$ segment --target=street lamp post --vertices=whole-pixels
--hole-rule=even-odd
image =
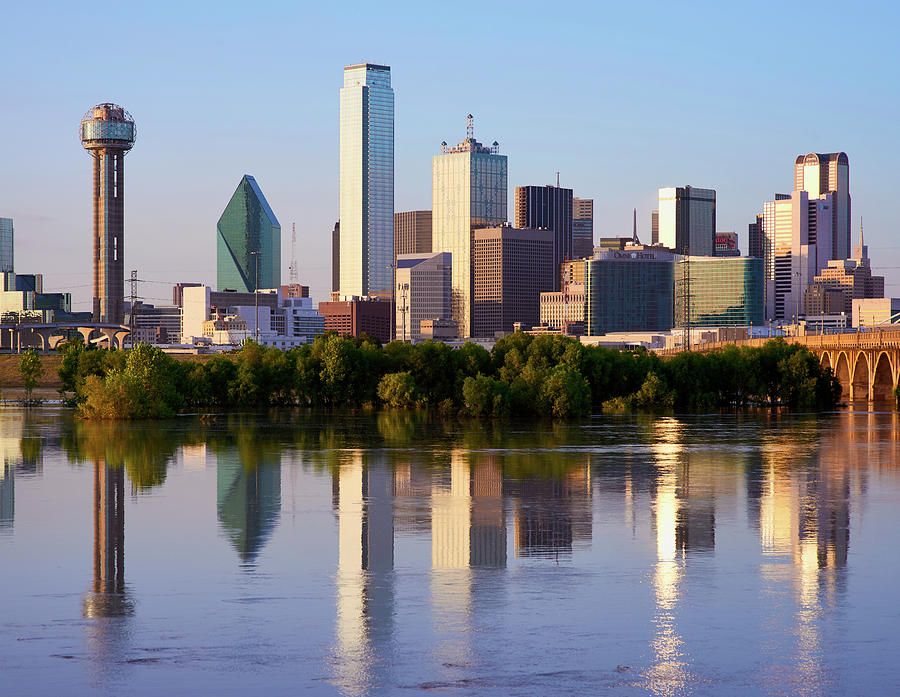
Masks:
[[[250,252],[255,258],[255,288],[254,292],[255,300],[255,338],[257,345],[259,342],[259,306],[258,297],[259,283],[258,274],[260,250]]]

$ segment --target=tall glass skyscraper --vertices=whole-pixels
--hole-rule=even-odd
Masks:
[[[391,86],[389,66],[366,63],[344,67],[344,85],[340,92],[340,246],[339,292],[343,296],[390,295],[392,291],[394,188],[394,94]]]
[[[442,142],[441,154],[433,158],[432,252],[450,252],[452,256],[452,305],[453,319],[457,322],[460,339],[472,336],[473,263],[474,228],[497,227],[507,222],[507,177],[508,167],[507,156],[499,154],[499,144],[495,141],[491,147],[486,147],[474,139],[472,116],[468,116],[467,139],[453,148]]]
[[[713,256],[715,252],[716,212],[716,190],[684,186],[686,187],[659,188],[658,225],[658,237],[661,244],[677,252],[700,256]]]
[[[281,227],[275,215],[261,191],[253,176],[244,175],[219,220],[217,227],[217,287],[219,291],[232,290],[243,292],[253,292],[258,289],[271,289],[281,285]]]
[[[14,230],[13,219],[9,218],[0,218],[0,273],[6,273],[13,272],[14,268]]]

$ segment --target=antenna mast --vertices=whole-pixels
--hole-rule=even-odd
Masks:
[[[298,284],[297,260],[296,253],[296,230],[295,223],[293,221],[292,226],[291,262],[289,269],[289,284]]]

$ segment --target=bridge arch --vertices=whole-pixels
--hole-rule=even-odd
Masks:
[[[848,401],[852,401],[851,392],[851,378],[848,354],[842,351],[837,354],[835,369],[835,376],[838,380],[841,386],[843,400]]]
[[[878,354],[876,361],[875,368],[872,377],[872,390],[871,394],[873,402],[890,402],[894,401],[893,391],[895,386],[893,376],[894,372],[888,352],[883,351]]]
[[[821,364],[823,368],[832,368],[831,358],[828,351],[822,351],[819,357]]]
[[[869,399],[870,372],[868,358],[865,352],[858,351],[854,363],[852,378],[851,400],[856,401],[864,401]]]

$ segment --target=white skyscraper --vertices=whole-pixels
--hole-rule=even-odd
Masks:
[[[433,158],[432,252],[450,252],[452,256],[452,319],[457,322],[459,338],[472,337],[473,268],[474,228],[496,227],[507,222],[507,156],[499,154],[499,146],[496,141],[488,148],[474,139],[473,119],[469,114],[466,139],[454,147],[442,144],[441,153]]]
[[[344,85],[340,92],[340,262],[339,291],[342,296],[390,295],[392,290],[394,187],[394,98],[388,66],[365,63],[344,67]]]

